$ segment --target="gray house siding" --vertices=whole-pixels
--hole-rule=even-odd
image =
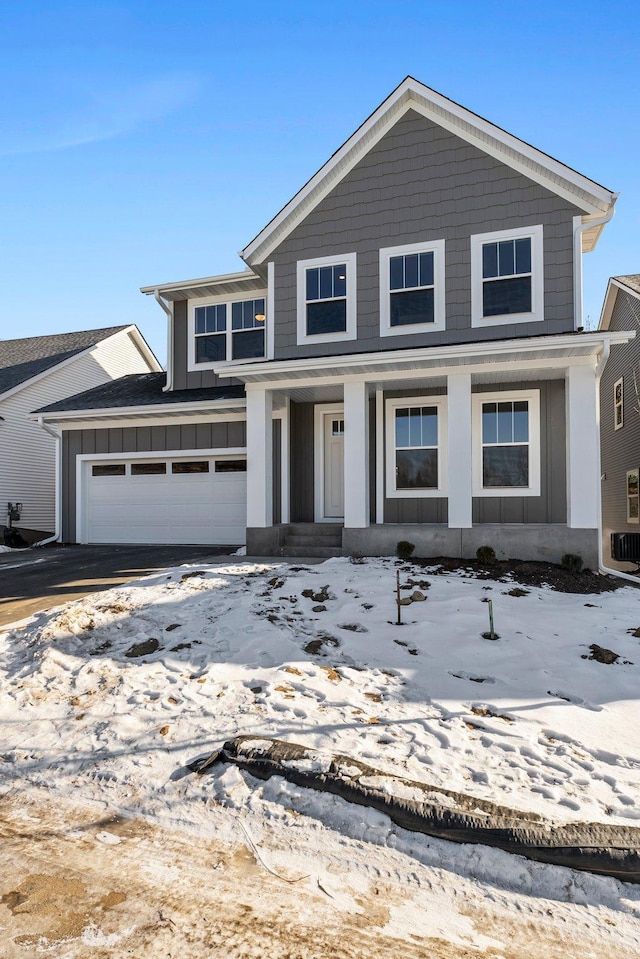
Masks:
[[[541,494],[536,497],[473,497],[473,524],[563,524],[567,522],[565,392],[563,379],[546,381],[515,382],[503,387],[506,391],[534,389],[540,391],[540,432]],[[291,403],[291,522],[314,522],[314,403]],[[446,524],[448,520],[448,502],[446,497],[395,498],[384,495],[384,522],[390,524]],[[376,481],[376,421],[375,402],[370,401],[370,521],[375,523]],[[385,391],[384,400],[391,398],[446,394],[445,387]],[[474,387],[473,392],[494,392],[501,388],[495,384]]]
[[[175,301],[174,306],[173,337],[173,390],[207,388],[228,385],[241,385],[241,381],[234,378],[220,378],[210,370],[188,371],[188,301]]]
[[[573,216],[582,212],[537,184],[411,110],[391,130],[269,257],[275,262],[275,359],[457,343],[567,331],[573,329]],[[537,225],[544,226],[545,322],[470,328],[471,286],[470,236],[474,234]],[[379,338],[379,248],[438,239],[446,240],[446,331]],[[357,252],[357,282],[358,340],[296,347],[296,261],[342,253]]]
[[[62,542],[76,542],[76,456],[84,454],[148,452],[152,453],[179,450],[246,447],[246,424],[243,420],[234,422],[191,424],[168,426],[132,427],[101,429],[88,429],[64,431],[62,435],[62,484],[63,494],[62,511],[63,521]]]
[[[610,356],[601,379],[600,388],[600,423],[602,491],[603,558],[606,562],[611,560],[610,541],[610,532],[640,532],[640,523],[627,523],[626,473],[633,469],[640,469],[640,416],[634,378],[640,383],[640,341],[637,337],[626,344],[612,346]],[[610,331],[636,330],[640,335],[640,300],[619,288],[610,323]],[[623,424],[622,429],[614,430],[614,384],[623,377]]]
[[[552,380],[547,382],[536,381],[509,384],[508,389],[536,389],[540,391],[540,447],[541,493],[539,497],[473,497],[473,524],[563,524],[567,522],[566,472],[566,421],[564,380]],[[473,392],[495,392],[495,386],[478,386]]]

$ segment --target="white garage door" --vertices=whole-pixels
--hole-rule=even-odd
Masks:
[[[241,458],[207,457],[168,457],[130,460],[124,458],[85,462],[84,468],[82,505],[84,525],[81,540],[88,543],[132,543],[228,545],[243,544],[246,538],[246,460]]]

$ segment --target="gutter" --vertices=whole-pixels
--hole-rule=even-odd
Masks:
[[[599,441],[598,446],[598,460],[597,467],[600,480],[598,487],[598,549],[599,571],[601,573],[618,577],[639,587],[640,581],[638,577],[610,567],[606,566],[603,561],[602,503],[601,445]],[[598,419],[598,430],[600,421],[600,380],[610,354],[610,340],[605,342],[596,367],[596,396]]]
[[[574,326],[575,332],[583,328],[583,294],[582,271],[582,233],[594,227],[604,227],[614,216],[617,194],[613,194],[613,200],[606,213],[602,217],[585,221],[580,217],[575,217],[573,222],[580,221],[574,228],[574,243],[573,247],[574,267]]]
[[[173,323],[174,317],[172,307],[169,307],[161,295],[158,287],[156,287],[153,292],[154,298],[167,315],[168,320],[167,337],[167,379],[165,387],[163,387],[163,392],[167,392],[173,390]]]
[[[55,442],[55,531],[53,535],[45,539],[33,544],[33,547],[41,547],[51,543],[61,541],[62,523],[61,509],[62,499],[62,435],[45,423],[43,417],[39,416],[37,421],[39,426],[46,432],[54,438]]]

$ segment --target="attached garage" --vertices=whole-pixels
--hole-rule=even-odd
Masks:
[[[210,455],[191,451],[188,456],[168,453],[138,455],[130,458],[126,456],[78,457],[77,496],[78,541],[91,544],[123,543],[154,544],[241,545],[246,539],[246,457],[236,455]]]

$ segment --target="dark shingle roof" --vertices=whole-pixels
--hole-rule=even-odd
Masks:
[[[127,326],[115,326],[110,328],[0,341],[0,395],[5,392],[54,367],[76,354],[92,347],[112,335],[129,327]]]
[[[632,275],[622,275],[613,278],[625,286],[626,286],[635,292],[640,293],[640,274],[636,274]]]
[[[34,412],[41,413],[102,409],[107,410],[136,406],[143,407],[164,404],[172,404],[229,399],[243,399],[245,394],[244,387],[231,385],[219,387],[182,390],[163,392],[166,381],[166,373],[130,374],[52,404]]]

